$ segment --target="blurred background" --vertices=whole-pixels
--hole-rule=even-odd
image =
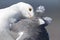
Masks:
[[[48,16],[52,18],[53,19],[52,23],[48,26],[46,28],[49,34],[49,36],[50,40],[60,40],[60,0],[0,0],[0,8],[4,8],[16,3],[21,2],[26,2],[32,5],[34,8],[35,10],[39,5],[43,5],[45,8],[46,9],[45,12],[44,16]]]

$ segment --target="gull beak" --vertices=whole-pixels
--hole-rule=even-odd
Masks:
[[[30,16],[30,19],[34,18],[32,17],[34,16]]]
[[[31,15],[29,12],[29,18],[33,18],[34,16],[35,15]]]

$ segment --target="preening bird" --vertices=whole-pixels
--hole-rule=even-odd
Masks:
[[[19,21],[20,19],[23,19],[23,18],[30,18],[34,16],[34,10],[33,10],[33,7],[29,4],[28,3],[20,2],[16,4],[14,4],[6,8],[0,9],[0,40],[9,40],[10,38],[7,38],[9,35],[7,35],[9,33],[7,32],[9,29],[10,28],[9,26],[10,26],[10,24],[11,24],[16,22]],[[4,39],[4,37],[7,37]],[[3,34],[5,34],[3,35]],[[4,35],[6,35],[4,36]],[[1,39],[2,38],[2,39]]]

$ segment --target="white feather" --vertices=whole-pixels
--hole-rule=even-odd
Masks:
[[[43,19],[39,18],[38,20],[40,25],[45,24],[45,21]]]
[[[22,36],[24,33],[25,32],[19,32],[19,34],[18,32],[19,36],[16,40],[19,40]]]

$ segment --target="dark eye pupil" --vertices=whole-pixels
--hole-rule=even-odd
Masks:
[[[30,11],[33,9],[29,8],[29,12]]]

